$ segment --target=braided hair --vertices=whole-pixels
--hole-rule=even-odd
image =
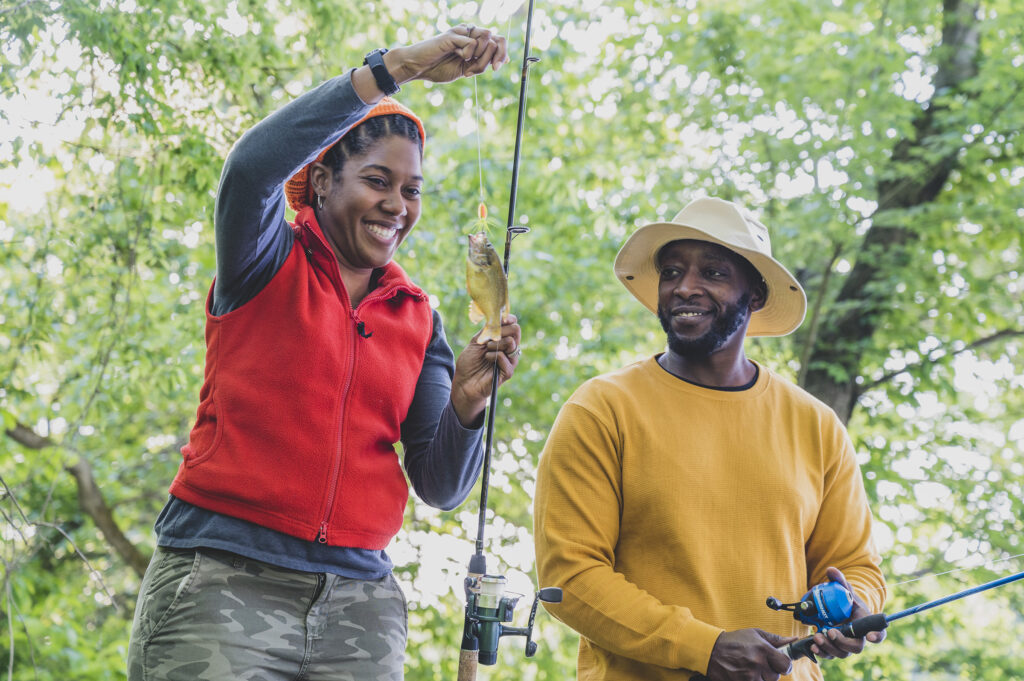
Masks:
[[[347,159],[364,154],[381,139],[391,136],[402,137],[416,143],[422,157],[423,145],[417,124],[409,117],[399,114],[389,114],[370,118],[349,131],[327,151],[322,161],[337,177]]]

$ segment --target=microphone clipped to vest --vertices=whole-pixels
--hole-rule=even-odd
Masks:
[[[359,321],[357,324],[357,331],[360,337],[369,339],[368,338],[372,337],[373,332],[367,332],[365,328],[365,322]]]

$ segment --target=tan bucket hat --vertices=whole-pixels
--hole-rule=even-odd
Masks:
[[[702,240],[718,244],[743,256],[757,269],[767,284],[768,295],[765,306],[752,314],[747,331],[747,336],[784,336],[797,329],[803,321],[806,310],[806,297],[801,286],[788,270],[772,257],[769,234],[766,227],[741,206],[718,198],[700,198],[691,202],[674,217],[672,222],[655,223],[642,226],[626,240],[615,259],[614,272],[627,289],[650,311],[657,314],[659,274],[656,267],[655,258],[662,247],[670,242],[682,239]]]

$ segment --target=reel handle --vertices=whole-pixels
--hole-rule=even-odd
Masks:
[[[844,636],[854,638],[860,638],[871,632],[885,630],[889,623],[884,613],[876,613],[853,621],[835,628]],[[781,649],[791,660],[795,660],[806,657],[817,663],[817,659],[811,651],[811,647],[814,642],[813,636],[796,641]]]

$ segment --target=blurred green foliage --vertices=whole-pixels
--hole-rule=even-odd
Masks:
[[[510,287],[524,333],[524,354],[517,376],[502,389],[497,421],[487,552],[519,592],[532,590],[531,501],[536,460],[560,404],[587,378],[660,350],[664,339],[656,321],[614,280],[610,265],[624,237],[638,225],[671,218],[689,199],[708,194],[745,202],[771,227],[776,255],[805,283],[812,315],[796,335],[749,342],[750,355],[802,380],[824,334],[853,305],[838,295],[851,270],[877,256],[862,247],[875,222],[879,183],[916,177],[952,152],[957,164],[933,201],[883,217],[914,235],[903,265],[868,284],[885,309],[871,335],[842,339],[856,350],[857,365],[825,364],[832,381],[856,388],[858,399],[850,423],[875,511],[894,611],[1020,568],[1020,559],[901,585],[901,581],[1024,553],[1024,413],[1021,278],[1024,99],[1024,7],[1012,0],[983,1],[971,22],[978,32],[977,74],[953,90],[933,87],[942,52],[943,9],[955,2],[733,0],[714,2],[538,2],[533,38],[534,54],[516,219],[533,230],[513,243]],[[212,204],[223,157],[243,130],[305,89],[353,66],[373,47],[411,42],[462,20],[508,32],[512,63],[498,73],[444,86],[411,84],[399,96],[426,121],[425,212],[398,259],[435,298],[455,348],[472,336],[462,275],[466,226],[474,220],[479,195],[475,116],[480,113],[483,189],[492,217],[503,218],[508,199],[525,13],[524,3],[195,0],[65,2],[0,0],[0,156],[11,159],[0,176],[0,408],[7,437],[0,441],[0,559],[3,565],[0,664],[14,680],[120,679],[139,577],[81,508],[69,465],[86,462],[125,537],[145,555],[195,409],[203,364],[203,302],[213,274]],[[1022,678],[1023,590],[1011,587],[895,623],[886,643],[853,660],[825,662],[826,679],[1002,680]],[[405,528],[390,548],[410,603],[409,680],[455,677],[465,567],[476,536],[476,498],[447,514],[410,501]],[[574,675],[576,635],[543,614],[538,617],[539,654],[525,663],[516,640],[504,643],[498,665],[480,671],[488,679],[564,679]],[[932,109],[937,133],[915,140],[915,121]],[[899,141],[920,142],[911,160],[892,161]]]

